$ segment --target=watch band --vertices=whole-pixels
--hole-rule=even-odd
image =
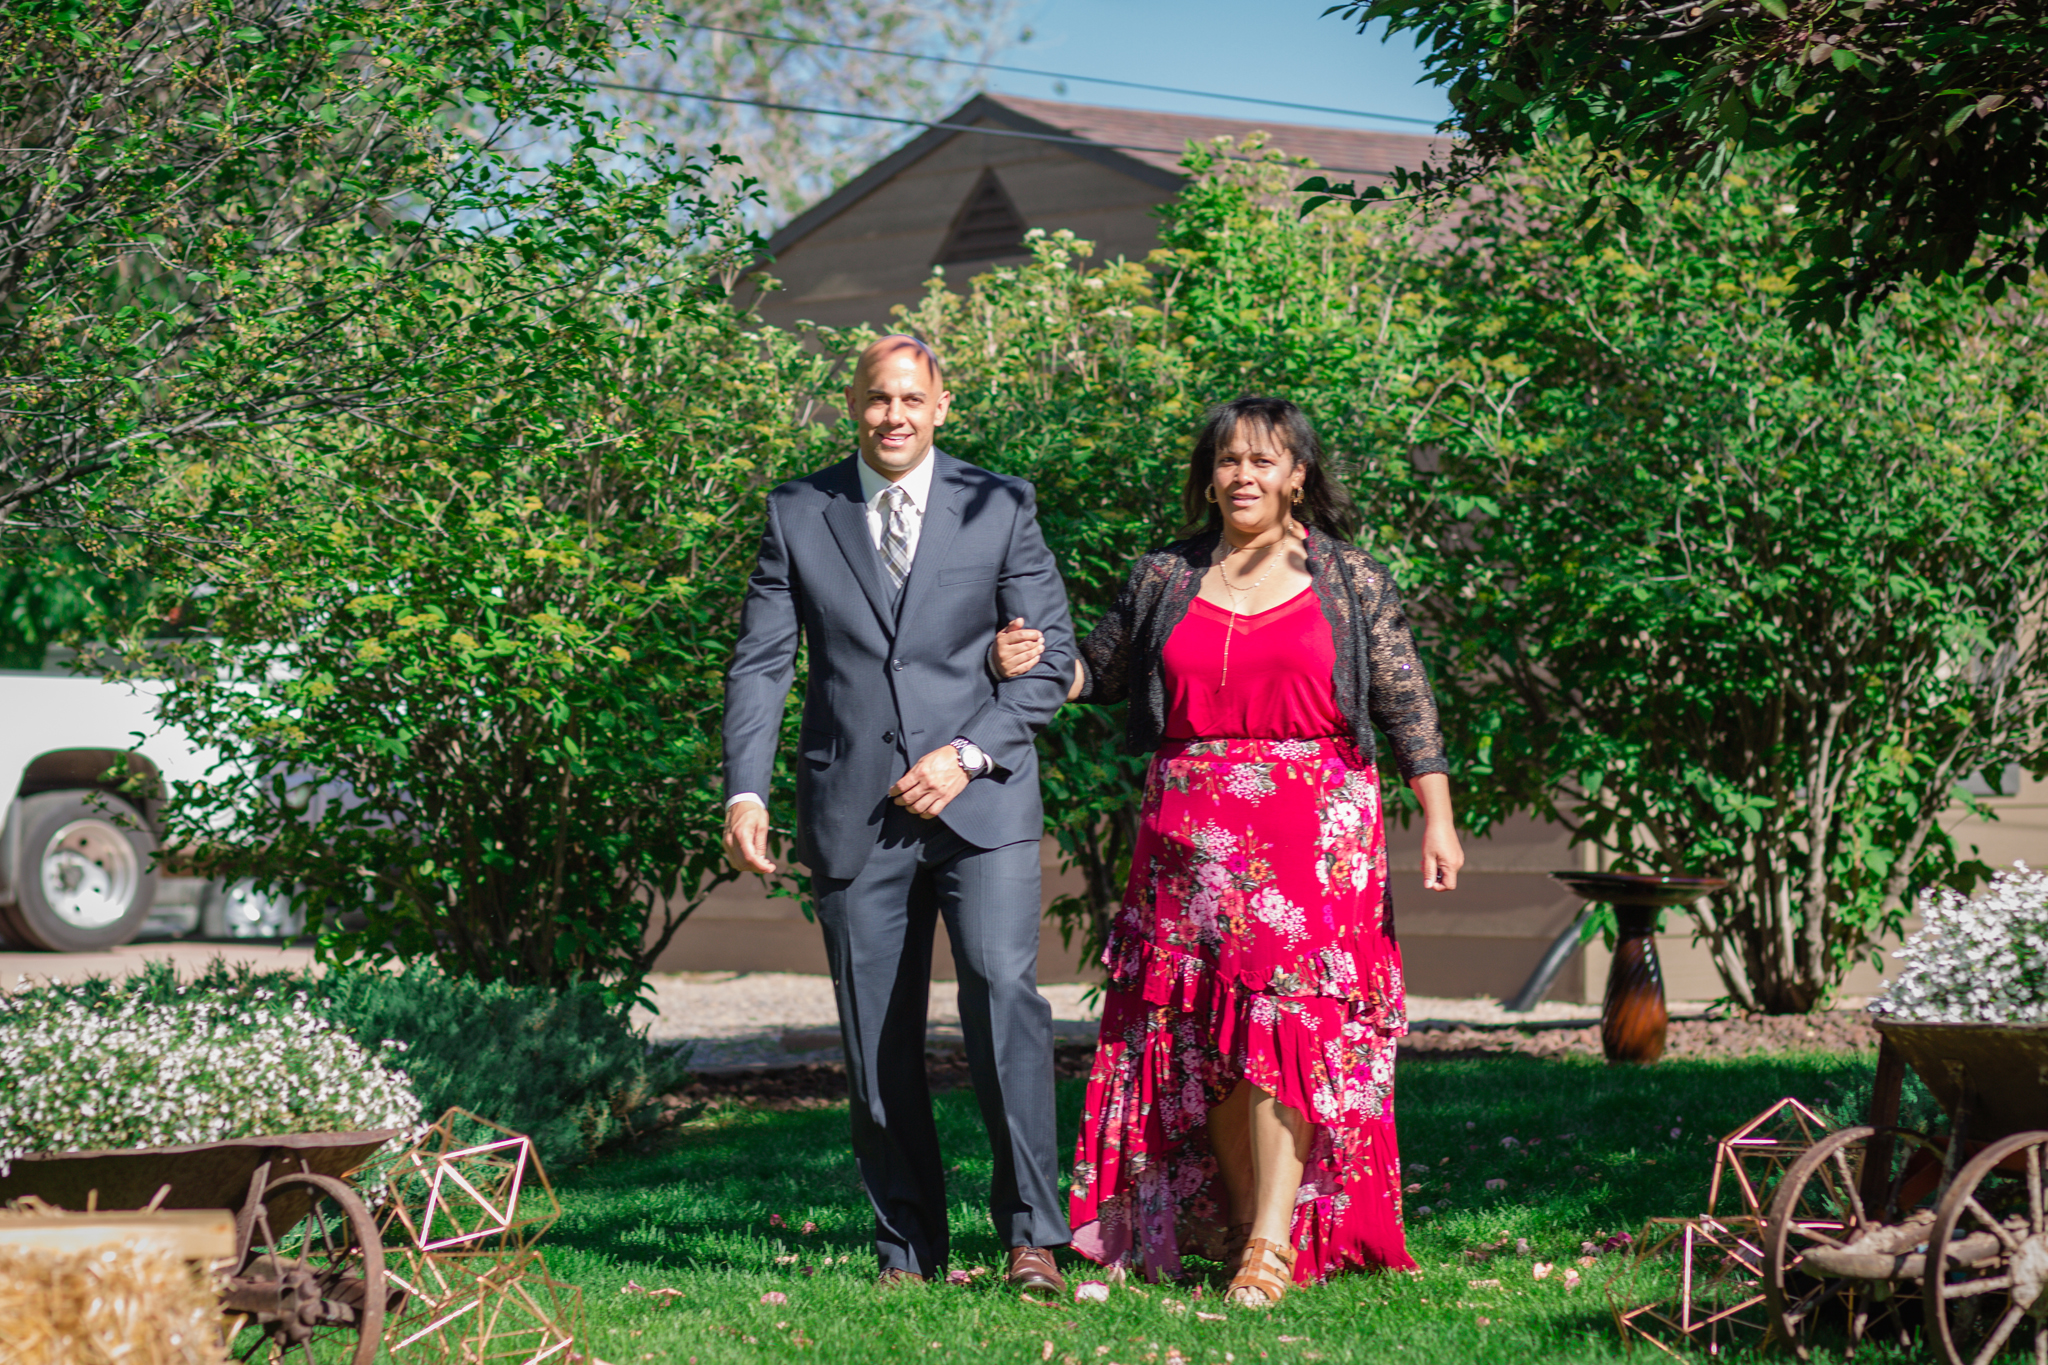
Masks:
[[[956,737],[950,742],[963,769],[971,779],[984,775],[993,768],[993,761],[987,753],[964,736]],[[980,758],[980,763],[974,766],[968,762],[966,750],[971,748]]]

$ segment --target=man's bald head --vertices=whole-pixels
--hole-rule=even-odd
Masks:
[[[929,371],[935,393],[944,389],[943,369],[935,350],[921,338],[906,334],[891,334],[879,338],[863,351],[856,365],[854,382],[857,386],[872,365],[895,359],[919,358]]]
[[[862,353],[847,392],[848,412],[856,423],[861,457],[871,469],[894,482],[917,467],[930,451],[936,428],[945,421],[950,402],[937,356],[926,342],[906,334],[881,337]]]

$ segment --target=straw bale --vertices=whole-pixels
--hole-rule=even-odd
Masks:
[[[228,1358],[222,1345],[217,1295],[208,1278],[165,1245],[140,1239],[134,1242],[69,1252],[0,1249],[0,1365],[224,1365]]]

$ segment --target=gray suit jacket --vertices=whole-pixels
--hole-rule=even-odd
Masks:
[[[1035,497],[1030,484],[963,463],[934,449],[934,478],[911,572],[896,602],[868,529],[855,456],[774,490],[727,683],[723,732],[726,792],[767,792],[800,637],[808,646],[808,677],[800,730],[796,857],[815,873],[842,880],[857,876],[878,840],[892,785],[915,759],[963,735],[988,752],[999,770],[970,784],[938,817],[967,842],[987,849],[1041,837],[1043,821],[1034,737],[1062,705],[1072,674],[1075,644],[1062,582],[1035,520]],[[1001,625],[1019,615],[1046,634],[1045,656],[1029,675],[997,684],[985,668],[986,651]]]

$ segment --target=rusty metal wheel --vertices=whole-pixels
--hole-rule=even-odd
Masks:
[[[1990,1143],[1961,1168],[1942,1201],[1928,1242],[1925,1289],[1930,1337],[1948,1365],[1985,1365],[2009,1351],[2048,1365],[2048,1225],[2048,1210],[2044,1210],[2044,1165],[2048,1165],[2048,1131],[2017,1133]]]
[[[380,1233],[367,1206],[344,1180],[300,1171],[279,1177],[265,1185],[243,1262],[223,1295],[223,1306],[230,1316],[229,1344],[239,1361],[301,1361],[308,1365],[371,1365],[381,1347],[388,1295]]]
[[[1801,1361],[1808,1359],[1815,1330],[1824,1320],[1841,1327],[1851,1352],[1864,1341],[1908,1337],[1915,1312],[1920,1268],[1918,1249],[1934,1219],[1932,1210],[1914,1207],[1924,1195],[1918,1188],[1939,1174],[1940,1153],[1923,1134],[1907,1130],[1858,1126],[1832,1132],[1801,1154],[1781,1177],[1763,1222],[1763,1276],[1770,1340],[1788,1345]],[[1864,1169],[1872,1158],[1886,1164],[1881,1175]]]

